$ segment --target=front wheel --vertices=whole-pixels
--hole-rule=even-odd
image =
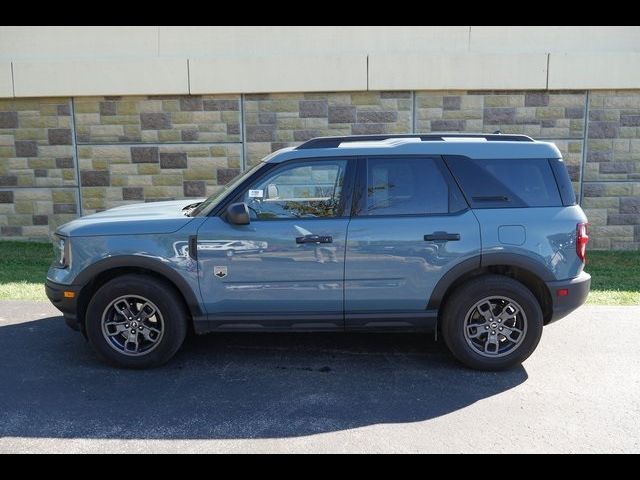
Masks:
[[[474,279],[458,288],[447,301],[442,320],[442,331],[446,344],[457,359],[470,368],[491,371],[507,369],[522,363],[532,354],[541,339],[543,328],[543,315],[538,301],[528,288],[512,278],[496,275],[488,275]]]
[[[113,365],[124,368],[140,369],[157,367],[171,359],[182,345],[187,331],[187,316],[181,300],[171,286],[152,277],[141,275],[125,275],[108,282],[97,291],[88,306],[86,318],[86,331],[89,342],[100,358]]]

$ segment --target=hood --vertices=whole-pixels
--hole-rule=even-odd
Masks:
[[[185,200],[147,203],[122,206],[80,218],[60,227],[57,231],[58,234],[69,237],[90,236],[123,235],[161,234],[174,233],[194,219],[185,215],[183,210],[187,207],[204,201],[204,199],[189,199]]]

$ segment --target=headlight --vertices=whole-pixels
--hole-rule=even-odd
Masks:
[[[62,237],[56,235],[53,242],[54,250],[54,266],[58,268],[67,268],[70,264],[70,242],[68,238]]]

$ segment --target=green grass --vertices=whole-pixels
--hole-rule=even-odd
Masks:
[[[46,300],[44,285],[46,274],[53,257],[53,247],[47,243],[7,242],[2,241],[0,245],[0,300]]]
[[[587,303],[594,305],[640,305],[640,252],[588,252],[586,271],[592,275],[592,289]]]
[[[43,284],[52,256],[52,248],[49,244],[18,242],[0,242],[0,300],[46,300]],[[592,291],[587,303],[595,305],[640,305],[640,252],[589,252],[587,270],[593,277]]]

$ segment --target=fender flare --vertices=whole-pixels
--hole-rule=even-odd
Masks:
[[[438,310],[446,294],[452,285],[463,276],[474,271],[482,268],[496,265],[517,267],[527,271],[537,276],[544,282],[551,282],[556,280],[550,270],[541,262],[527,256],[518,254],[502,252],[493,252],[475,256],[464,261],[456,265],[445,274],[436,285],[429,300],[427,310]]]
[[[110,270],[121,268],[141,268],[155,273],[163,277],[174,285],[182,295],[194,320],[204,317],[200,303],[196,295],[193,290],[180,274],[170,267],[155,259],[137,255],[124,255],[103,259],[89,266],[79,273],[74,283],[84,288],[99,275]]]

